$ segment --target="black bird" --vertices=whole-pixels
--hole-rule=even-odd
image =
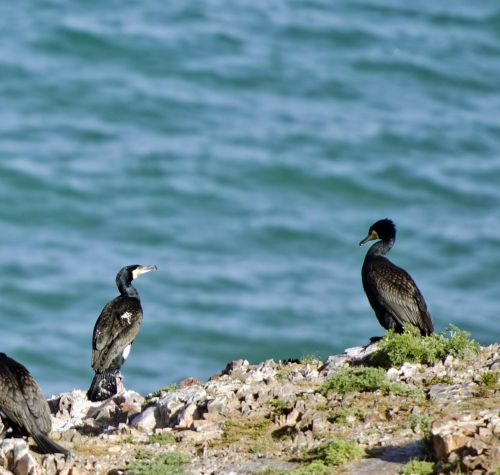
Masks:
[[[368,234],[359,244],[360,246],[371,240],[379,240],[370,247],[366,255],[362,268],[362,283],[368,299],[381,325],[386,329],[392,329],[401,334],[404,330],[404,325],[412,325],[418,328],[422,336],[430,335],[433,331],[433,323],[425,301],[420,291],[411,276],[403,269],[397,266],[385,257],[394,244],[396,236],[396,227],[390,219],[383,219],[374,223],[370,228]]]
[[[96,373],[86,396],[92,401],[99,401],[104,400],[116,394],[118,390],[117,381],[121,378],[120,369],[128,356],[133,342],[139,330],[143,318],[143,314],[139,294],[130,282],[141,274],[156,270],[156,266],[131,265],[121,268],[116,277],[116,282],[120,295],[106,304],[100,314],[93,330],[92,350],[92,367]]]
[[[62,453],[68,455],[69,451],[50,439],[48,435],[52,428],[52,423],[48,404],[38,384],[26,368],[21,364],[4,354],[0,352],[0,410],[6,417],[15,431],[30,435],[36,442],[42,453]]]

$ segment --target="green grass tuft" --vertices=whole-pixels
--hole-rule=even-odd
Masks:
[[[340,438],[336,438],[311,450],[300,460],[305,464],[287,473],[287,475],[328,475],[332,473],[332,468],[340,466],[347,462],[357,459],[363,454],[363,450],[354,443]]]
[[[142,403],[141,407],[141,411],[143,411],[148,408],[154,406],[155,406],[156,402],[157,402],[157,398],[152,398],[154,399],[147,399]]]
[[[409,414],[408,418],[406,423],[408,428],[415,432],[420,431],[427,435],[430,434],[433,419],[426,414]]]
[[[380,389],[383,394],[392,394],[399,396],[421,398],[425,398],[425,393],[421,390],[413,388],[401,383],[388,381],[386,379],[386,372],[383,368],[363,367],[349,367],[341,370],[325,381],[319,389],[320,393],[327,396],[331,391],[342,395],[351,392],[368,392],[375,391]]]
[[[432,462],[413,459],[403,468],[403,475],[432,475],[435,473],[434,468],[434,463]]]
[[[137,449],[134,454],[135,459],[140,460],[147,460],[153,458],[154,454],[154,452],[149,450],[141,449]]]
[[[269,431],[270,427],[273,423],[269,419],[257,420],[248,420],[246,421],[229,419],[225,421],[221,441],[225,444],[231,444],[242,440],[251,441],[259,441],[264,438]]]
[[[148,435],[148,441],[146,441],[150,444],[159,443],[160,445],[169,444],[175,443],[175,438],[173,434],[168,432],[160,434],[152,434]]]
[[[487,389],[492,389],[496,388],[498,384],[499,374],[498,372],[492,371],[485,371],[485,372],[481,374],[479,380],[479,384],[482,388]]]
[[[126,470],[128,475],[186,475],[187,473],[183,467],[190,459],[188,455],[177,452],[169,452],[156,455],[149,451],[136,451],[136,460],[128,464]]]
[[[288,475],[331,475],[332,471],[331,467],[327,466],[324,462],[317,460],[306,464],[293,470],[285,473]]]
[[[273,400],[269,401],[269,405],[273,408],[273,414],[276,416],[286,415],[290,413],[293,407],[291,402],[286,401],[278,399]]]
[[[308,355],[303,355],[300,359],[300,363],[303,364],[315,364],[320,362],[321,361],[319,357],[317,355],[313,354],[306,354]]]
[[[427,386],[431,386],[437,384],[445,384],[450,385],[454,383],[453,378],[449,375],[444,375],[440,376],[434,375],[430,380],[424,381],[424,385]]]
[[[423,390],[411,387],[405,384],[397,382],[384,381],[380,388],[384,394],[392,394],[398,396],[408,397],[412,397],[420,399],[425,399],[425,393]]]
[[[289,377],[291,373],[291,369],[287,368],[283,368],[285,369],[282,369],[276,373],[275,377],[277,381],[283,381],[288,380]]]
[[[321,394],[326,395],[331,392],[335,392],[339,394],[344,394],[356,391],[361,392],[378,390],[386,379],[386,372],[383,368],[360,367],[354,368],[347,368],[343,369],[325,381],[320,388]]]
[[[377,344],[378,348],[371,358],[371,365],[377,367],[388,368],[401,365],[406,362],[410,363],[431,364],[443,360],[449,355],[462,359],[472,358],[479,350],[479,344],[470,338],[470,334],[451,324],[445,332],[435,333],[427,337],[420,336],[418,329],[411,327],[405,328],[405,332],[401,334],[389,330]]]
[[[358,458],[363,454],[363,450],[354,443],[340,438],[335,438],[311,450],[303,457],[303,461],[311,463],[311,462],[320,461],[325,465],[332,467],[337,467],[347,462]]]
[[[254,475],[288,475],[291,471],[280,468],[271,467],[267,467],[254,473],[256,474]]]
[[[153,392],[151,395],[151,397],[160,397],[165,394],[167,393],[174,392],[177,390],[177,386],[176,384],[172,384],[167,386],[166,386],[158,390]]]
[[[360,408],[353,408],[349,409],[341,408],[336,408],[329,413],[327,420],[331,423],[345,424],[349,418],[353,419],[357,421],[360,420],[364,420],[367,416],[367,410]]]

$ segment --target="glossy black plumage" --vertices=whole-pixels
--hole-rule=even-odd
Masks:
[[[58,453],[69,454],[69,451],[50,439],[48,435],[52,428],[49,406],[38,384],[25,367],[3,353],[0,353],[0,409],[10,422],[13,427],[32,436],[42,453]]]
[[[378,221],[371,226],[368,235],[360,242],[360,246],[370,240],[379,240],[370,247],[366,255],[362,268],[362,281],[364,290],[380,324],[386,329],[392,329],[401,334],[404,330],[404,325],[412,325],[418,328],[422,336],[429,335],[433,332],[433,323],[425,301],[420,291],[411,276],[403,269],[395,265],[385,257],[394,244],[396,236],[396,229],[394,223],[389,218]]]
[[[118,381],[120,377],[120,369],[128,355],[131,346],[140,328],[143,316],[141,304],[138,292],[131,284],[133,279],[144,273],[156,270],[156,266],[145,266],[133,265],[122,268],[116,276],[116,282],[120,295],[105,305],[95,325],[93,333],[91,366],[96,373],[86,396],[92,401],[98,401],[106,399],[117,393]]]

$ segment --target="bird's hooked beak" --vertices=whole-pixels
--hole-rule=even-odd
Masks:
[[[133,279],[135,279],[142,274],[147,273],[152,271],[156,271],[157,269],[156,265],[151,265],[149,266],[139,266],[135,269],[134,269],[132,273]]]
[[[379,239],[378,233],[374,230],[372,230],[364,239],[359,242],[359,246],[361,246],[365,244],[366,242]]]

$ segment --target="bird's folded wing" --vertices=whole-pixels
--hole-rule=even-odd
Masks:
[[[41,431],[48,434],[51,430],[51,422],[49,410],[44,396],[35,380],[24,366],[12,359],[8,357],[8,364],[2,363],[0,382],[2,389],[0,399],[0,404],[1,408],[8,418],[31,433]]]
[[[419,327],[421,326],[421,314],[427,311],[425,302],[417,286],[409,274],[403,269],[386,260],[378,265],[374,266],[370,269],[371,277],[371,282],[379,296],[381,302],[391,313],[396,320],[402,325],[409,324]]]
[[[94,331],[93,343],[92,366],[95,370],[102,370],[107,368],[115,358],[119,356],[127,345],[131,343],[137,334],[139,329],[138,321],[135,315],[142,315],[141,307],[135,308],[135,304],[129,301],[118,301],[113,306],[111,302],[105,306],[96,324]]]

